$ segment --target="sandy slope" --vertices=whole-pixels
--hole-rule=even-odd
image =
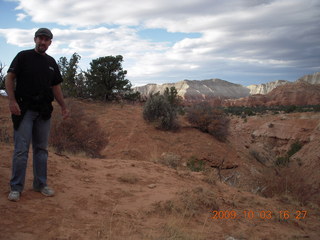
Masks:
[[[277,196],[270,198],[265,198],[246,190],[254,189],[253,172],[269,172],[270,168],[262,165],[248,155],[251,144],[258,145],[251,138],[252,128],[258,128],[262,125],[259,119],[250,119],[245,123],[240,120],[233,120],[231,135],[228,143],[221,143],[209,136],[189,127],[185,123],[181,130],[175,133],[155,130],[151,125],[145,124],[141,116],[141,107],[132,105],[108,105],[83,102],[82,107],[90,114],[95,114],[101,125],[109,134],[109,144],[103,152],[104,158],[93,159],[82,156],[58,155],[50,148],[49,155],[49,184],[58,192],[54,198],[46,198],[31,190],[32,173],[32,160],[29,164],[25,190],[19,203],[8,202],[7,198],[10,173],[12,149],[12,145],[0,142],[0,239],[16,239],[20,240],[47,239],[190,239],[232,239],[318,239],[320,233],[319,208],[314,201],[303,207],[291,197]],[[224,165],[238,165],[236,169],[222,170],[222,180],[232,176],[233,181],[220,182],[216,170],[212,171],[211,185],[203,180],[209,177],[202,172],[192,172],[182,166],[176,170],[155,162],[162,154],[170,152],[180,156],[183,164],[193,156],[199,159],[205,159],[210,166],[225,160]],[[210,193],[220,211],[233,210],[237,212],[238,219],[211,219],[214,215],[210,211],[214,210],[204,201],[202,207],[194,201],[210,200],[206,194],[199,200],[197,193]],[[0,97],[0,110],[1,124],[10,125],[5,99]],[[308,214],[305,219],[296,220],[294,214],[299,210],[307,210]],[[272,211],[271,219],[260,219],[259,214],[263,211]],[[279,211],[290,211],[290,216],[287,220],[281,219]],[[251,210],[255,212],[255,217],[251,220],[243,213]],[[313,176],[314,182],[319,183],[319,174]],[[184,199],[179,193],[188,191]],[[266,123],[273,119],[262,119]],[[172,203],[169,208],[165,203]],[[303,166],[306,172],[309,167]],[[314,140],[309,143],[316,145]]]

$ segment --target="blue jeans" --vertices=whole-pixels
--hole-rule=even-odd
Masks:
[[[33,172],[34,178],[33,183],[33,187],[35,190],[39,190],[46,186],[47,186],[47,165],[48,153],[47,148],[50,129],[50,120],[43,120],[38,112],[28,110],[25,114],[22,120],[18,129],[14,131],[14,148],[12,168],[12,176],[10,181],[11,191],[17,191],[22,192],[24,187],[28,157],[30,143],[32,139],[33,155]]]

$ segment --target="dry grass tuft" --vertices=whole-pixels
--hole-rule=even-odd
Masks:
[[[118,178],[119,181],[125,183],[134,184],[138,182],[139,180],[139,179],[136,174],[130,173],[123,175]]]
[[[216,198],[214,194],[211,190],[200,187],[196,187],[196,188],[189,190],[184,191],[177,193],[179,199],[172,200],[168,200],[164,202],[158,202],[153,205],[154,209],[153,212],[163,215],[168,214],[176,214],[186,216],[194,216],[205,212],[209,212],[215,210],[219,210],[219,206],[216,201]]]
[[[218,180],[218,175],[215,171],[210,169],[211,170],[204,171],[204,176],[203,181],[211,185],[216,185],[216,181]]]
[[[181,156],[178,155],[170,152],[166,152],[161,154],[160,158],[156,159],[155,162],[160,163],[169,167],[176,169],[181,165]]]
[[[0,127],[0,142],[4,143],[8,143],[12,142],[12,138],[13,139],[11,134],[9,133],[14,131],[12,130],[14,129],[9,129],[7,125],[3,125],[1,126]]]
[[[199,233],[196,235],[186,230],[179,224],[175,222],[167,222],[162,228],[163,233],[157,238],[155,239],[160,240],[169,240],[167,239],[174,240],[200,240],[205,239],[199,236]]]

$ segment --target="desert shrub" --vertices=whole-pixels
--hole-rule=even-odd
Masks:
[[[197,187],[190,190],[188,191],[184,191],[179,193],[180,197],[180,201],[182,202],[185,209],[188,210],[189,214],[193,215],[204,210],[212,211],[215,210],[219,210],[219,206],[216,202],[216,197],[214,193],[211,190],[202,188],[203,187]]]
[[[67,120],[62,120],[60,114],[55,111],[52,118],[52,122],[53,122],[51,130],[50,141],[51,146],[58,152],[69,152],[74,154],[79,153],[84,153],[88,156],[93,157],[100,157],[101,150],[105,148],[108,142],[107,134],[102,130],[97,121],[93,116],[85,113],[79,104],[79,102],[68,102],[68,106],[70,111],[70,116]]]
[[[275,162],[275,165],[280,167],[283,166],[288,166],[288,165],[290,161],[290,159],[288,155],[286,155],[284,156],[278,157]]]
[[[174,130],[180,127],[177,120],[177,116],[179,112],[180,107],[180,103],[179,98],[174,87],[169,90],[168,88],[162,96],[159,92],[155,94],[151,94],[147,100],[144,106],[143,112],[143,116],[146,121],[155,123],[157,128],[164,130]]]
[[[203,160],[199,160],[195,157],[193,155],[192,157],[188,159],[187,163],[187,167],[192,171],[197,172],[204,171],[205,167],[205,162]]]
[[[130,91],[129,93],[125,93],[123,97],[126,100],[130,102],[137,102],[141,100],[141,96],[140,92],[137,91],[137,92]]]
[[[274,126],[274,124],[273,123],[269,123],[268,127],[271,128],[275,127]]]
[[[229,124],[229,120],[223,111],[213,107],[206,102],[201,102],[190,107],[187,111],[187,120],[195,127],[202,131],[210,134],[214,136],[218,140],[222,141],[226,140],[228,133]]]
[[[301,142],[297,141],[293,143],[290,147],[289,152],[288,150],[287,154],[289,157],[289,158],[300,150],[302,147],[303,146]]]

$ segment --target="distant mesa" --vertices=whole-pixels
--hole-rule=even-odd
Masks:
[[[316,73],[310,75],[306,75],[302,77],[297,80],[299,82],[306,82],[312,84],[320,84],[320,72],[316,72]]]
[[[253,85],[249,85],[248,87],[250,90],[250,95],[259,94],[263,94],[263,95],[267,94],[277,87],[280,86],[284,85],[291,82],[284,80],[278,80],[276,81],[270,82],[263,84]]]
[[[210,99],[218,97],[233,98],[239,98],[249,96],[251,90],[241,85],[232,83],[219,79],[200,80],[185,80],[175,83],[171,83],[159,85],[155,84],[149,84],[140,87],[136,87],[135,90],[140,92],[142,96],[148,96],[152,93],[158,92],[163,93],[167,87],[168,88],[174,87],[178,90],[178,95],[184,99],[191,100]]]
[[[220,103],[224,105],[262,105],[286,104],[296,103],[297,105],[308,104],[320,104],[320,72],[315,73],[310,75],[305,75],[294,82],[290,82],[286,80],[279,80],[263,84],[251,85],[246,87],[239,84],[235,84],[221,79],[197,80],[185,80],[175,83],[169,83],[160,85],[154,84],[148,84],[144,86],[135,87],[135,90],[140,92],[142,96],[146,97],[153,93],[159,92],[163,93],[166,88],[175,87],[182,98],[189,101],[192,101],[220,99]]]
[[[224,101],[223,105],[226,106],[277,106],[284,105],[288,106],[291,105],[301,106],[310,105],[320,105],[320,84],[311,84],[307,82],[301,81],[296,81],[296,82],[283,85],[277,87],[270,92],[264,95],[260,94],[252,95],[245,98],[235,99],[228,99]]]

